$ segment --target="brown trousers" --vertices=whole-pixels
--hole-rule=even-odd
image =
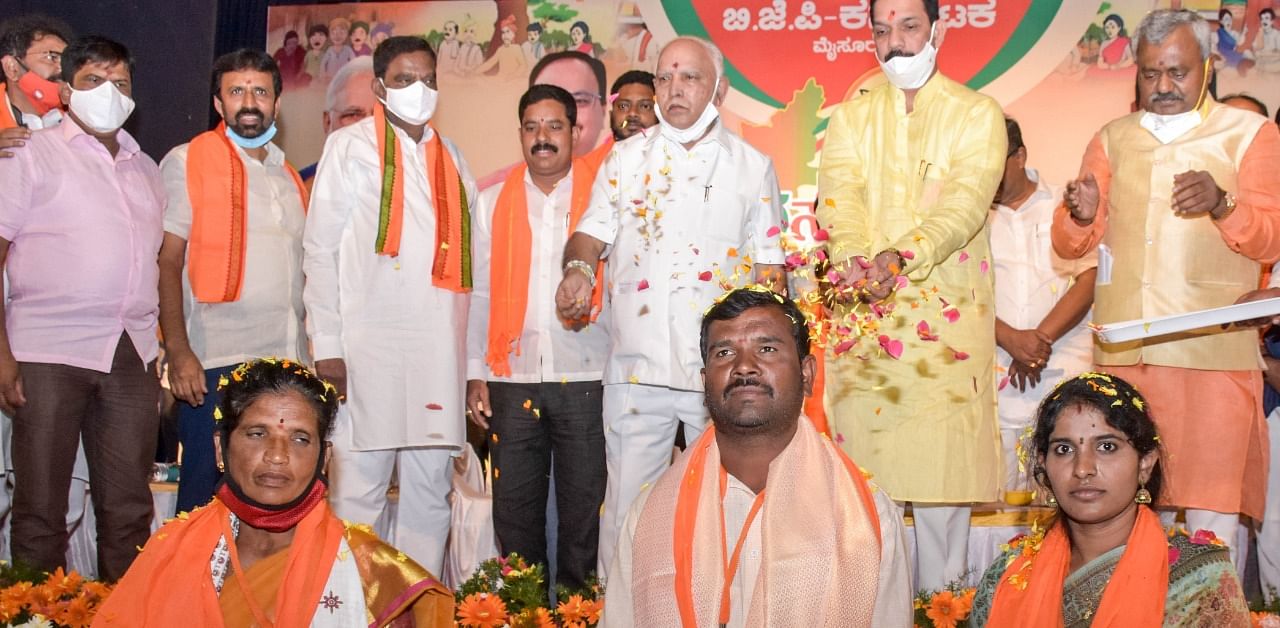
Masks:
[[[11,528],[12,558],[48,572],[65,565],[69,536],[66,526],[67,500],[78,442],[82,437],[90,475],[90,492],[97,522],[98,578],[112,582],[121,578],[149,537],[154,505],[149,482],[159,429],[159,387],[155,362],[144,364],[127,334],[121,334],[109,373],[58,364],[19,362],[26,404],[17,411],[13,424],[12,452],[15,480]]]

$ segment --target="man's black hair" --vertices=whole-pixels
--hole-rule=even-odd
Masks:
[[[923,4],[926,14],[931,24],[939,20],[939,4],[938,0],[921,0]],[[874,15],[874,8],[878,0],[870,0],[869,10],[872,15]]]
[[[229,72],[254,71],[270,74],[272,78],[273,89],[275,97],[279,99],[282,89],[282,79],[278,65],[274,58],[264,51],[251,48],[243,48],[223,55],[215,60],[212,68],[211,91],[214,96],[219,96],[221,92],[221,82],[223,75]]]
[[[740,288],[732,291],[720,299],[704,314],[701,325],[700,350],[703,363],[707,361],[709,350],[709,329],[713,322],[735,319],[748,310],[761,307],[772,307],[781,310],[791,322],[792,337],[796,343],[797,356],[802,360],[810,354],[810,343],[809,330],[803,313],[792,299],[772,292],[758,289]]]
[[[654,75],[646,71],[638,70],[631,70],[621,75],[616,79],[611,88],[610,94],[617,94],[623,86],[630,84],[638,84],[646,86],[652,91],[655,91]]]
[[[572,94],[560,87],[548,84],[538,84],[529,88],[520,98],[518,108],[518,119],[523,122],[523,116],[527,108],[533,104],[546,100],[554,100],[563,105],[570,127],[577,126],[577,106]]]
[[[92,63],[103,63],[109,65],[125,63],[131,77],[134,75],[135,60],[128,48],[122,44],[110,39],[95,35],[88,35],[77,39],[69,44],[63,52],[61,68],[63,80],[68,84],[72,83],[77,72],[86,65]]]
[[[424,38],[417,36],[402,35],[390,37],[382,42],[375,50],[373,56],[374,73],[376,77],[385,79],[385,74],[391,62],[397,57],[403,54],[408,54],[416,52],[425,52],[432,60],[433,66],[437,60],[435,52]]]

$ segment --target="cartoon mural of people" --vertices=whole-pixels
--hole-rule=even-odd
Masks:
[[[1275,25],[1275,11],[1271,8],[1267,8],[1260,11],[1259,16],[1261,26],[1253,44],[1253,52],[1258,70],[1267,73],[1280,73],[1280,32]]]
[[[380,22],[375,25],[371,32],[371,44],[374,49],[393,34],[394,23]]]
[[[442,27],[444,38],[440,43],[437,50],[437,74],[461,74],[461,42],[458,38],[459,32],[459,25],[454,21],[450,20],[445,22]]]
[[[526,29],[526,41],[521,44],[521,48],[527,65],[531,67],[546,54],[545,48],[541,40],[543,32],[543,27],[541,23],[536,21],[531,21]]]
[[[361,21],[355,21],[352,25],[350,36],[351,47],[355,56],[367,56],[372,55],[373,49],[369,44],[369,27],[368,23]]]
[[[1119,70],[1134,66],[1134,61],[1131,42],[1125,27],[1123,18],[1117,14],[1110,14],[1104,19],[1103,28],[1106,37],[1102,43],[1097,63],[1097,68],[1105,70]]]
[[[349,43],[349,35],[351,28],[351,23],[347,18],[337,17],[329,21],[329,32],[330,44],[323,57],[321,74],[326,78],[332,77],[339,69],[356,56]]]
[[[626,68],[633,70],[644,70],[652,73],[656,66],[657,52],[660,47],[647,27],[636,3],[632,2],[624,2],[619,5],[617,46],[625,56]]]
[[[595,47],[590,35],[590,29],[588,25],[585,21],[575,21],[571,27],[570,34],[573,43],[570,49],[595,57]]]
[[[1242,44],[1247,40],[1248,30],[1242,19],[1239,30],[1234,29],[1235,21],[1235,15],[1230,9],[1223,7],[1219,12],[1218,27],[1211,35],[1213,53],[1216,59],[1214,66],[1220,70],[1227,67],[1236,68],[1243,77],[1255,64],[1252,51],[1247,49],[1241,50]]]
[[[466,75],[472,73],[484,60],[483,50],[476,40],[476,34],[477,24],[469,16],[462,26],[460,36],[462,40],[458,68],[459,73]]]
[[[328,45],[329,32],[326,24],[314,24],[308,28],[308,49],[305,57],[303,70],[310,80],[322,77],[323,58]]]
[[[496,75],[503,78],[523,78],[527,76],[528,68],[521,46],[515,44],[517,23],[514,15],[509,15],[500,23],[501,44],[487,60],[475,68],[473,74],[482,74],[497,66],[498,71]]]
[[[310,82],[310,78],[304,74],[304,67],[307,51],[300,46],[300,39],[297,31],[291,30],[286,33],[283,46],[277,50],[273,56],[278,65],[284,87],[289,88],[304,86]]]

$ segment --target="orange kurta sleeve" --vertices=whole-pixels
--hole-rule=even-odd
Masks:
[[[1080,172],[1081,178],[1091,172],[1098,184],[1099,194],[1097,213],[1093,222],[1088,225],[1080,225],[1071,216],[1064,200],[1055,210],[1051,232],[1052,243],[1055,251],[1065,259],[1079,259],[1097,246],[1105,233],[1109,208],[1109,188],[1111,176],[1109,161],[1099,134],[1094,136],[1087,147]]]
[[[1238,191],[1235,211],[1216,223],[1226,244],[1234,251],[1264,264],[1280,261],[1280,175],[1280,132],[1275,124],[1269,122],[1263,124],[1245,152],[1238,175]]]

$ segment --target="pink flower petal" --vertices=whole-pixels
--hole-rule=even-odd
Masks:
[[[842,433],[837,433],[836,435],[835,442],[838,444],[842,444],[845,440],[845,438]]]
[[[922,320],[917,324],[917,333],[920,338],[925,341],[937,341],[940,337],[933,333],[929,325],[926,321]]]
[[[895,280],[895,290],[902,290],[908,285],[909,281],[905,275],[898,275]]]
[[[958,263],[963,263],[967,261],[970,257],[966,251],[961,251],[958,257]]]
[[[835,355],[840,355],[847,352],[856,345],[856,340],[845,340],[836,345],[833,351]]]
[[[702,271],[698,276],[699,280],[704,281],[710,281],[713,276],[712,272],[708,271]]]
[[[815,256],[819,261],[826,261],[828,258],[827,254],[824,250],[820,250],[816,251]]]
[[[899,359],[903,352],[904,347],[902,341],[892,339],[885,335],[880,335],[878,339],[879,344],[884,351],[891,357],[895,359]]]
[[[999,380],[998,387],[997,391],[1002,391],[1006,387],[1007,387],[1010,382],[1010,376],[1004,376]]]
[[[969,359],[969,354],[959,350],[952,349],[954,359],[958,361],[963,361]]]
[[[989,271],[989,264],[987,260],[982,260],[980,263],[980,271],[985,274]]]
[[[855,256],[854,261],[864,270],[872,268],[872,263],[864,257],[860,256]]]
[[[637,291],[642,291],[647,289],[650,287],[649,282],[645,279],[641,279],[637,286]]]
[[[1180,550],[1176,546],[1170,545],[1168,549],[1168,561],[1171,565],[1176,563],[1180,556]]]
[[[766,237],[773,237],[779,235],[781,231],[780,227],[775,225],[771,227],[766,233]]]
[[[950,323],[955,323],[960,317],[960,313],[958,309],[952,306],[948,306],[942,310],[943,317]]]
[[[429,403],[424,407],[429,410],[443,410],[443,406],[439,404],[435,403]]]
[[[813,239],[820,242],[823,241],[827,241],[829,238],[829,233],[824,229],[819,229],[814,232]]]
[[[898,252],[904,259],[909,260],[914,260],[915,256],[914,252],[909,250],[903,250]]]

